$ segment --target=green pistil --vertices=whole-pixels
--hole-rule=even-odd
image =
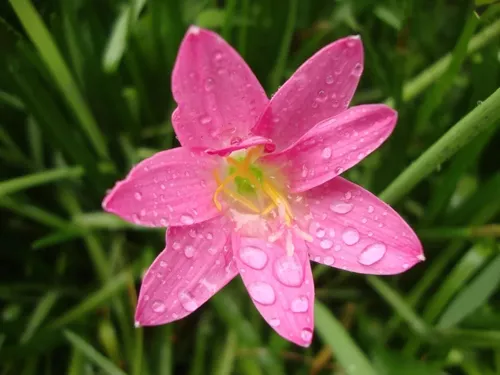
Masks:
[[[234,180],[236,187],[238,193],[244,195],[252,195],[256,193],[256,188],[249,179],[241,176],[236,176]],[[262,169],[252,164],[249,168],[250,173],[258,180],[256,181],[262,182],[263,178],[263,174]],[[236,172],[236,168],[230,166],[228,171],[230,175]]]

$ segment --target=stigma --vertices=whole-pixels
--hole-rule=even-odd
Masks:
[[[293,256],[294,248],[292,237],[294,233],[308,242],[312,242],[312,236],[299,228],[294,219],[294,214],[284,180],[277,171],[268,166],[259,164],[258,160],[265,150],[261,145],[244,152],[239,151],[226,157],[224,168],[213,171],[217,186],[212,200],[219,211],[223,211],[221,200],[223,198],[229,209],[227,210],[235,224],[236,231],[244,231],[245,235],[267,238],[268,242],[275,242],[283,238],[285,251],[288,256]]]

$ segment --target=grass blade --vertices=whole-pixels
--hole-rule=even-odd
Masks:
[[[316,330],[321,338],[332,350],[335,356],[343,368],[346,374],[351,375],[376,375],[377,373],[374,369],[369,361],[361,350],[352,339],[341,324],[335,319],[326,306],[317,301],[315,302],[315,312]]]
[[[76,83],[53,38],[38,13],[29,0],[9,0],[12,7],[30,38],[36,47],[64,98],[72,109],[82,128],[86,133],[98,154],[104,159],[108,159],[107,143],[97,124]]]
[[[500,255],[497,255],[491,262],[475,279],[471,281],[469,285],[463,289],[451,303],[441,317],[437,325],[438,328],[448,328],[457,324],[467,316],[486,302],[491,295],[496,291],[500,283]]]
[[[500,89],[497,89],[490,97],[468,114],[448,131],[423,154],[397,177],[380,195],[381,199],[391,204],[396,203],[416,185],[438,167],[442,163],[447,160],[452,156],[478,134],[498,124],[500,120]]]
[[[65,330],[63,333],[65,337],[75,349],[81,352],[86,358],[92,362],[105,373],[111,375],[126,375],[126,373],[117,367],[103,355],[97,351],[97,350],[81,337],[69,330]]]

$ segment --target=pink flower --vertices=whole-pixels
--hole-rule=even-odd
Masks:
[[[325,47],[304,63],[270,100],[245,62],[223,39],[213,32],[191,27],[182,42],[173,72],[172,83],[173,94],[178,106],[171,117],[181,147],[160,152],[135,166],[124,181],[118,182],[103,202],[104,209],[134,223],[146,226],[167,227],[165,250],[158,256],[145,275],[140,293],[135,319],[139,325],[158,325],[181,319],[197,309],[239,273],[256,307],[267,322],[278,334],[299,345],[308,346],[312,340],[314,296],[314,285],[309,260],[356,273],[384,275],[401,273],[424,259],[421,244],[412,230],[394,210],[369,192],[338,176],[344,171],[353,166],[380,146],[394,129],[397,113],[385,105],[363,105],[347,108],[363,70],[363,50],[360,38],[356,36],[344,38]]]

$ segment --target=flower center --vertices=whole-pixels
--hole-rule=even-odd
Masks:
[[[286,250],[289,255],[293,255],[293,245],[291,235],[292,230],[308,241],[312,241],[312,237],[301,230],[294,222],[294,215],[288,197],[283,194],[284,186],[278,172],[267,166],[263,166],[256,162],[263,153],[263,146],[257,146],[244,153],[234,153],[224,159],[228,165],[221,178],[218,170],[214,171],[214,176],[218,186],[213,197],[214,203],[218,210],[222,211],[222,205],[219,198],[223,194],[232,210],[232,215],[238,229],[241,225],[241,221],[256,221],[259,225],[274,228],[259,230],[267,232],[269,241],[274,242],[285,234],[286,244]],[[260,236],[265,233],[256,233]]]

